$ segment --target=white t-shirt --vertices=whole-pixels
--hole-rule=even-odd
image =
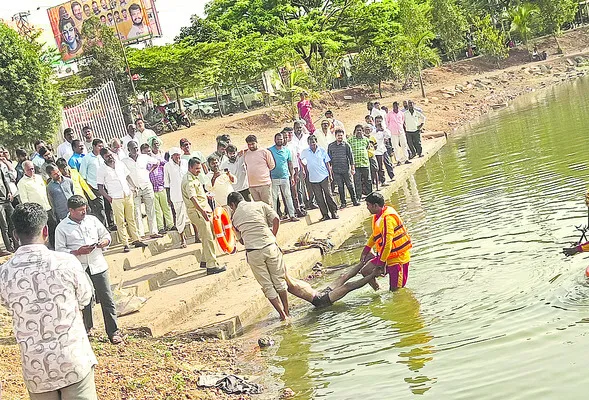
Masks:
[[[375,155],[382,155],[386,152],[385,139],[391,139],[391,135],[390,130],[386,129],[382,131],[378,131],[374,132],[373,136],[376,138],[377,144],[376,148],[374,152]]]
[[[150,144],[149,143],[149,139],[153,137],[157,137],[157,135],[153,130],[149,129],[145,129],[141,132],[137,132],[139,133],[141,137],[141,141],[140,145],[146,143]]]
[[[235,176],[235,183],[232,184],[234,191],[241,191],[249,188],[249,185],[247,177],[247,172],[243,156],[238,156],[234,163],[230,162],[227,157],[220,165],[220,170],[224,172],[225,169],[228,169],[231,174]]]
[[[105,164],[103,168],[98,168],[97,179],[97,184],[101,184],[105,186],[108,191],[108,194],[114,199],[121,199],[132,194],[130,187],[126,179],[130,172],[124,163],[116,160],[114,168],[113,168]]]
[[[131,141],[135,141],[139,147],[143,143],[142,140],[142,136],[140,132],[136,132],[133,138],[128,134],[124,136],[121,140],[122,144],[122,151],[123,149],[125,155],[128,156],[128,143]]]
[[[209,182],[205,187],[207,191],[211,192],[214,195],[216,206],[223,206],[227,205],[227,196],[234,190],[229,178],[226,173],[222,172],[220,176],[216,178],[214,185],[212,185],[212,181],[214,173],[211,170],[207,175]]]
[[[377,116],[381,116],[383,121],[383,127],[386,127],[386,112],[385,114],[384,110],[380,110],[376,108],[372,108],[370,115],[371,115],[375,120]]]
[[[57,151],[57,158],[64,158],[67,162],[73,154],[74,153],[72,148],[71,143],[66,141],[58,146]]]

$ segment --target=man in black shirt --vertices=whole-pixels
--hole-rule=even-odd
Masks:
[[[344,133],[340,128],[335,130],[336,141],[329,144],[327,149],[330,159],[335,183],[337,185],[340,198],[340,208],[345,208],[347,204],[344,186],[348,189],[352,202],[355,206],[359,206],[354,187],[352,183],[352,176],[355,172],[354,161],[351,149],[348,143],[343,141]]]
[[[13,197],[11,193],[8,179],[0,168],[0,228],[5,247],[8,252],[14,252],[15,250],[13,239],[14,226],[12,222],[12,215],[14,210],[12,203]]]

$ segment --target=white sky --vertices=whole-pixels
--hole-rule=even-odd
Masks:
[[[180,32],[180,28],[190,24],[190,17],[194,14],[204,16],[204,6],[209,0],[156,0],[155,4],[161,23],[163,38],[154,41],[154,44],[161,45],[172,42],[175,36]],[[10,20],[15,13],[23,11],[30,11],[31,15],[28,20],[34,25],[45,30],[47,33],[42,38],[51,45],[56,45],[52,36],[46,9],[62,3],[66,0],[0,0],[0,18]]]

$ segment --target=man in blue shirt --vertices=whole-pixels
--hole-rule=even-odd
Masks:
[[[70,158],[68,162],[68,165],[72,168],[74,168],[79,171],[80,169],[80,165],[81,161],[84,156],[84,146],[80,139],[74,139],[71,143],[74,153]]]
[[[285,140],[283,133],[281,132],[274,136],[275,145],[267,149],[271,152],[275,162],[275,168],[270,171],[272,186],[273,208],[278,212],[277,204],[280,192],[282,194],[290,221],[294,222],[300,220],[295,216],[295,212],[290,188],[294,183],[293,163],[290,149],[284,146]]]
[[[330,182],[333,178],[331,167],[329,163],[331,160],[325,149],[318,146],[316,137],[311,134],[308,138],[309,148],[303,150],[300,157],[307,175],[311,184],[312,190],[317,200],[322,216],[320,221],[324,221],[330,219],[329,212],[331,212],[331,218],[338,219],[337,206],[332,196],[330,188]]]

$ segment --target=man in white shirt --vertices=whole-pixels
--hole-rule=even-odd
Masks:
[[[295,150],[297,162],[293,162],[293,168],[297,169],[294,165],[298,164],[298,174],[295,174],[297,199],[301,212],[304,213],[303,206],[304,204],[305,210],[309,210],[317,208],[311,184],[307,176],[300,160],[301,153],[309,147],[308,142],[309,135],[303,132],[304,123],[296,120],[293,125],[293,134],[290,138],[289,144],[286,146]]]
[[[92,288],[80,263],[73,255],[49,251],[44,244],[48,236],[47,215],[42,205],[31,203],[18,205],[12,217],[20,246],[12,259],[0,266],[0,302],[12,315],[14,336],[20,348],[24,381],[30,398],[34,400],[51,399],[68,399],[97,400],[94,378],[94,367],[97,362],[84,328],[81,309],[91,302]]]
[[[135,189],[135,185],[132,180],[128,168],[120,161],[116,161],[113,153],[108,148],[103,148],[100,153],[104,161],[105,166],[99,169],[97,176],[97,182],[99,191],[104,198],[112,205],[115,223],[117,226],[117,231],[120,240],[124,246],[123,252],[130,252],[128,233],[131,237],[132,243],[135,247],[147,247],[147,245],[141,241],[135,219],[135,211],[133,199],[133,192]]]
[[[325,115],[326,119],[330,122],[330,128],[331,132],[335,135],[335,131],[336,129],[340,129],[344,131],[345,134],[345,129],[344,124],[340,121],[334,118],[333,112],[330,110],[326,110]]]
[[[157,137],[157,135],[153,130],[149,129],[146,128],[144,120],[140,118],[136,118],[135,125],[139,135],[141,139],[141,143],[138,143],[140,147],[144,143],[150,144],[151,146],[151,138]]]
[[[146,24],[144,24],[143,18],[143,14],[140,4],[133,3],[129,8],[129,14],[133,23],[133,24],[127,35],[127,39],[131,39],[143,36],[149,34],[149,30]]]
[[[412,164],[408,159],[408,146],[404,126],[405,120],[404,113],[399,108],[399,104],[395,101],[393,104],[393,108],[387,115],[387,125],[391,133],[391,142],[397,162],[397,166],[399,166],[403,163],[408,164]]]
[[[335,135],[331,132],[330,127],[330,123],[327,119],[321,121],[321,129],[315,131],[314,135],[316,136],[317,140],[317,145],[325,150],[327,150],[329,144],[335,141]]]
[[[144,236],[144,225],[143,227],[141,204],[144,203],[147,216],[149,232],[151,238],[159,238],[164,237],[158,233],[155,209],[155,197],[152,184],[149,178],[148,164],[159,164],[158,160],[148,155],[139,153],[139,146],[135,141],[130,141],[127,146],[128,157],[122,160],[122,161],[130,172],[130,176],[135,186],[134,200],[136,221],[140,236]]]
[[[240,193],[246,201],[251,201],[246,167],[244,161],[243,153],[238,153],[236,145],[230,144],[226,148],[227,156],[221,163],[219,169],[222,171],[228,170],[236,178],[232,185],[234,190]]]
[[[127,127],[127,135],[126,135],[121,139],[122,149],[126,157],[127,155],[128,157],[128,143],[132,141],[135,141],[138,145],[139,147],[142,143],[142,137],[141,133],[138,132],[135,125],[130,123]]]
[[[214,155],[209,156],[207,161],[210,167],[208,175],[207,173],[210,184],[205,187],[207,191],[211,192],[213,194],[216,207],[227,205],[227,196],[234,191],[232,184],[236,181],[235,176],[228,171],[222,171],[219,167],[219,161]]]
[[[426,119],[422,112],[414,108],[413,101],[409,100],[408,103],[407,109],[404,113],[405,122],[404,127],[410,152],[410,159],[416,156],[422,157],[421,134],[421,129],[422,129]]]
[[[92,215],[87,215],[87,201],[83,196],[73,195],[67,201],[67,207],[69,211],[68,217],[62,220],[56,228],[56,251],[75,255],[90,277],[99,303],[100,303],[107,335],[112,344],[122,344],[122,337],[118,329],[116,310],[108,274],[108,264],[103,254],[104,249],[112,242],[110,234],[101,222]],[[93,327],[92,304],[91,301],[83,310],[83,318],[86,331],[90,332]]]
[[[88,126],[84,126],[86,127],[82,128],[82,133],[84,141],[84,147],[83,154],[86,154],[91,151],[93,143],[94,137],[93,129]]]
[[[374,153],[375,154],[378,166],[378,178],[381,185],[385,185],[385,175],[384,168],[386,167],[387,172],[390,179],[392,181],[394,177],[393,167],[385,145],[385,141],[391,138],[391,132],[383,125],[383,116],[377,116],[375,119],[375,126],[376,130],[373,136],[376,138],[377,144]]]
[[[370,112],[370,114],[376,122],[376,118],[379,116],[382,117],[383,121],[383,125],[386,129],[386,122],[384,122],[384,121],[386,117],[386,113],[382,110],[381,109],[380,103],[377,101],[373,103],[373,107]]]
[[[71,143],[74,138],[74,132],[72,128],[66,128],[64,131],[64,136],[65,142],[59,145],[57,149],[57,158],[64,158],[67,162],[74,152]]]
[[[181,158],[182,150],[176,147],[169,149],[170,161],[164,165],[164,185],[167,194],[168,200],[171,204],[175,217],[175,226],[181,237],[181,243],[182,247],[186,247],[186,240],[185,229],[188,218],[185,204],[182,195],[182,179],[188,170],[188,161]]]

